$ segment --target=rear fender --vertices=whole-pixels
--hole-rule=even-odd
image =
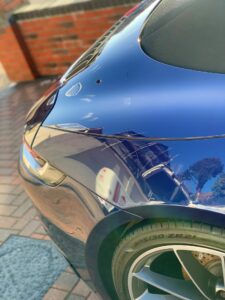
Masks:
[[[161,205],[147,205],[131,208],[126,211],[122,211],[122,210],[108,216],[98,223],[92,231],[88,239],[86,247],[86,260],[88,269],[91,277],[96,287],[103,292],[102,293],[103,298],[107,300],[111,299],[116,300],[117,298],[112,282],[111,265],[113,254],[117,246],[125,234],[129,231],[146,222],[167,219],[172,219],[205,223],[212,226],[224,227],[225,223],[225,215],[217,212],[197,208],[193,208],[181,206]]]

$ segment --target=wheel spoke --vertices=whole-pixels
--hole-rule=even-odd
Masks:
[[[225,288],[225,257],[223,256],[221,256],[222,269],[223,275],[223,284]]]
[[[225,289],[225,259],[224,254],[221,254],[217,256],[220,257],[222,270],[222,277],[217,279],[217,282],[215,288],[216,294],[219,293],[223,293],[223,297],[224,299]]]
[[[185,270],[189,276],[193,283],[197,288],[206,298],[210,300],[215,299],[215,289],[217,278],[206,269],[198,260],[194,258],[193,254],[189,251],[183,250],[175,250],[175,253],[182,266]]]
[[[144,282],[170,294],[181,299],[186,300],[206,300],[206,299],[199,291],[191,281],[186,281],[173,278],[153,272],[152,272],[148,266],[144,266],[138,273],[133,273],[133,276]]]
[[[141,296],[135,299],[136,300],[178,300],[180,299],[176,297],[171,295],[167,295],[151,294],[149,293],[147,289]]]

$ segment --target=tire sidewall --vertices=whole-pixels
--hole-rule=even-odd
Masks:
[[[163,222],[163,226],[159,227],[153,225],[144,227],[136,230],[126,236],[119,245],[114,255],[112,265],[112,272],[114,284],[120,300],[130,300],[128,285],[128,275],[131,267],[135,260],[144,253],[155,248],[172,245],[185,245],[203,247],[219,251],[225,251],[225,240],[221,230],[218,228],[213,229],[209,226],[205,225],[199,226],[199,224],[191,227],[190,224],[186,224],[186,227],[183,223],[172,226],[169,223],[167,228]]]

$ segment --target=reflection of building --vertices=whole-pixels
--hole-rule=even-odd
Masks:
[[[129,205],[132,206],[132,203],[133,204],[128,191],[128,185],[124,186],[116,173],[112,170],[108,168],[105,167],[101,169],[97,175],[96,180],[96,193],[102,197],[103,198],[99,200],[105,207],[109,212],[110,211],[114,208],[109,204],[102,199],[107,199],[108,202],[113,203],[122,207]]]
[[[198,202],[202,202],[204,203],[208,201],[211,201],[212,199],[212,197],[213,193],[211,192],[201,192],[198,196]]]
[[[150,198],[152,199],[164,201],[179,202],[187,201],[189,199],[189,195],[185,187],[170,168],[170,158],[167,146],[160,143],[141,140],[124,140],[124,139],[117,143],[107,140],[105,141],[121,159],[129,169],[139,184],[144,193]],[[127,132],[120,134],[120,136],[139,137],[139,138],[144,136],[131,132]]]
[[[162,163],[169,165],[170,157],[169,159],[168,147],[162,144],[154,142],[147,142],[143,140],[129,140],[121,139],[117,144],[113,141],[105,139],[105,143],[109,145],[126,164],[130,170],[136,177],[140,177],[139,176],[150,168],[151,168]],[[140,138],[145,136],[143,136],[135,133],[131,131],[129,132],[122,133],[118,136],[124,136]]]

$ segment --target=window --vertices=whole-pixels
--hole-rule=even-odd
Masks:
[[[225,9],[225,0],[163,0],[149,17],[141,34],[141,45],[146,54],[155,59],[164,63],[180,67],[210,72],[225,73],[225,19],[224,15]]]

